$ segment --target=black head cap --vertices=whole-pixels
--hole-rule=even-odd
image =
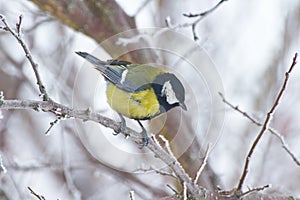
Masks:
[[[182,84],[179,80],[174,74],[169,73],[165,73],[157,76],[155,80],[153,81],[152,86],[154,89],[161,107],[161,112],[165,112],[176,106],[180,106],[182,109],[187,110],[185,103],[184,105],[185,97],[185,90]]]

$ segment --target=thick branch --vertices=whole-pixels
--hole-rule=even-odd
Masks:
[[[42,10],[47,12],[60,21],[71,28],[84,34],[90,37],[100,44],[101,42],[101,47],[107,51],[113,58],[117,58],[120,56],[119,52],[127,52],[125,51],[116,51],[111,49],[116,45],[114,40],[106,40],[109,38],[120,33],[131,29],[133,33],[133,30],[136,26],[134,18],[127,15],[119,5],[115,1],[95,0],[85,0],[87,1],[73,0],[30,0]],[[142,53],[131,52],[131,55],[123,55],[122,59],[128,60],[134,62],[140,62],[139,60],[146,56]],[[126,50],[127,47],[119,46],[118,48]]]
[[[64,118],[72,118],[81,119],[85,121],[93,121],[101,124],[106,127],[110,128],[114,130],[118,130],[120,125],[113,120],[103,116],[97,113],[90,111],[90,109],[84,110],[76,110],[55,102],[51,101],[45,101],[23,100],[2,100],[0,103],[0,109],[11,109],[18,110],[23,109],[48,112],[52,113],[59,117]],[[193,197],[199,198],[205,196],[205,191],[203,190],[195,183],[192,180],[185,171],[175,157],[172,156],[165,151],[157,144],[151,139],[146,147],[154,153],[156,157],[160,159],[172,169],[181,182],[186,183],[188,190]],[[139,133],[129,128],[126,128],[123,133],[125,135],[129,135],[131,139],[137,143],[141,143],[141,137]]]
[[[101,47],[107,51],[114,59],[122,56],[122,59],[138,63],[151,62],[155,61],[155,57],[150,50],[138,51],[134,51],[125,55],[120,55],[120,52],[126,52],[129,47],[135,46],[138,44],[133,44],[126,46],[119,45],[118,48],[112,48],[117,45],[114,40],[106,40],[109,38],[128,30],[131,30],[128,37],[133,37],[133,33],[138,35],[138,31],[135,31],[136,26],[134,17],[129,17],[115,1],[97,0],[73,1],[75,0],[30,0],[42,10],[47,12],[63,23],[77,31],[81,32],[95,40],[99,45],[101,42]],[[142,43],[146,41],[138,41]],[[122,34],[125,38],[125,33]]]
[[[91,37],[95,39],[100,44],[103,40],[121,32],[130,29],[135,28],[135,23],[134,18],[128,16],[122,9],[115,1],[93,0],[78,1],[70,0],[30,0],[35,4],[42,10],[46,11],[66,25]]]

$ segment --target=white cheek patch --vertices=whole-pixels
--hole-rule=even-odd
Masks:
[[[127,73],[128,73],[128,69],[127,69],[123,71],[122,74],[120,82],[122,85],[126,79]]]
[[[180,101],[177,98],[175,93],[170,82],[171,81],[166,81],[168,82],[165,82],[162,88],[161,94],[163,95],[161,96],[166,96],[166,101],[170,104],[178,103]]]

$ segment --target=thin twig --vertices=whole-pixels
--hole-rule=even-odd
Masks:
[[[37,199],[42,200],[46,200],[44,196],[38,194],[29,187],[27,187],[31,194],[34,195]]]
[[[154,167],[151,166],[147,169],[141,169],[143,168],[132,171],[134,172],[147,172],[154,171],[154,172],[163,176],[167,176],[177,179],[179,178],[177,177],[171,172],[160,170],[154,168]]]
[[[294,154],[289,148],[288,145],[285,140],[283,136],[277,131],[274,128],[270,127],[269,126],[268,131],[279,139],[281,143],[282,147],[288,154],[298,166],[300,166],[300,162]],[[252,117],[246,112],[242,110],[237,106],[235,106],[232,104],[227,100],[226,99],[222,93],[219,93],[219,94],[221,97],[223,102],[234,110],[240,113],[245,117],[251,121],[254,124],[260,127],[260,126],[264,125],[263,124],[253,117]]]
[[[164,142],[165,146],[165,148],[170,155],[175,158],[175,156],[172,150],[171,151],[171,147],[169,141],[162,135],[158,135],[160,139]]]
[[[242,197],[247,195],[253,192],[256,192],[264,190],[271,187],[271,186],[272,185],[268,184],[260,187],[251,188],[248,188],[248,190],[240,195],[239,197]]]
[[[200,166],[198,172],[197,170],[196,176],[194,180],[194,183],[197,183],[199,179],[199,178],[203,171],[207,163],[208,156],[209,154],[211,145],[209,143],[205,152],[204,158]]]
[[[182,183],[186,184],[186,188],[191,192],[190,188],[193,188],[194,186],[198,187],[197,191],[192,191],[192,195],[193,197],[204,198],[206,195],[206,190],[200,187],[193,181],[192,180],[184,170],[182,166],[176,158],[174,154],[171,149],[169,142],[163,135],[159,135],[159,138],[164,142],[166,151],[165,153],[169,154],[168,155],[168,157],[172,158],[173,161],[172,162],[168,162],[169,167],[173,170],[175,174],[179,179]],[[185,181],[180,177],[180,173],[186,173],[184,174],[188,177],[185,177],[187,181]],[[152,140],[154,144],[158,145],[158,147],[161,147],[156,139]],[[178,173],[174,171],[174,167],[175,167],[184,171],[180,172],[178,170]],[[198,193],[195,197],[195,192]]]
[[[132,15],[136,17],[149,3],[153,0],[147,0],[142,3],[142,4],[137,10],[134,14],[135,15]]]
[[[129,193],[130,200],[135,200],[134,191],[132,189]]]
[[[285,74],[285,79],[279,92],[269,112],[268,112],[264,122],[260,131],[253,143],[247,155],[245,162],[244,168],[240,179],[236,189],[237,194],[238,196],[240,192],[241,193],[244,182],[249,170],[249,164],[252,156],[257,145],[268,128],[272,117],[276,109],[279,104],[281,98],[286,88],[289,78],[289,76],[290,74],[297,62],[297,53],[295,53],[292,63],[289,69]]]
[[[227,1],[229,0],[221,0],[220,2],[215,5],[215,6],[208,10],[198,14],[188,14],[184,13],[183,16],[191,18],[199,18],[194,21],[195,22],[189,23],[188,23],[173,25],[171,24],[171,20],[169,17],[165,19],[166,26],[169,28],[173,29],[184,28],[191,27],[192,29],[192,30],[194,41],[198,41],[199,37],[198,37],[196,32],[196,28],[199,22],[201,21],[210,14],[218,8],[223,2]]]
[[[16,23],[17,34],[19,38],[21,35],[21,26],[23,18],[23,15],[20,15],[19,17],[19,21],[20,22]]]
[[[16,26],[17,26],[17,31],[15,31],[10,27],[5,18],[3,15],[0,15],[0,19],[4,25],[6,27],[2,28],[2,29],[11,33],[17,40],[21,45],[25,54],[26,57],[29,61],[31,65],[34,72],[39,89],[43,97],[43,100],[46,101],[51,100],[49,96],[46,91],[45,87],[41,79],[38,68],[38,64],[34,61],[33,57],[29,49],[26,44],[23,40],[20,33],[21,33],[21,27],[22,19],[23,19],[21,15],[20,14],[19,21]]]
[[[188,194],[187,187],[185,182],[183,182],[183,198],[184,200],[188,200]]]
[[[4,164],[3,163],[3,159],[1,153],[0,155],[0,173],[5,173],[3,174],[7,173],[7,170]]]
[[[76,186],[74,182],[70,167],[70,164],[66,150],[65,133],[63,133],[62,132],[61,137],[62,135],[61,154],[63,169],[63,174],[67,187],[73,198],[71,199],[78,200],[82,199],[82,195],[81,193]]]
[[[53,127],[53,126],[59,122],[59,117],[52,122],[50,122],[50,127],[46,130],[45,135],[48,135],[50,131]]]
[[[220,2],[210,9],[204,12],[197,14],[190,14],[192,13],[186,14],[187,13],[183,14],[183,16],[191,18],[196,17],[202,17],[211,13],[219,7],[223,2],[227,1],[229,0],[221,0]]]
[[[167,187],[175,193],[175,195],[179,195],[179,193],[180,192],[176,191],[176,189],[171,186],[172,185],[166,184]]]

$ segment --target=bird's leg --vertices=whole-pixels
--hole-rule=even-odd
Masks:
[[[148,138],[147,132],[143,125],[142,124],[138,119],[137,121],[141,127],[142,129],[141,136],[142,134],[142,142],[143,140],[141,148],[143,148],[143,147],[148,145],[149,141],[149,136]]]
[[[120,125],[120,127],[116,130],[115,131],[114,135],[117,135],[125,130],[126,126],[126,122],[124,117],[119,112],[118,114],[121,120]]]

